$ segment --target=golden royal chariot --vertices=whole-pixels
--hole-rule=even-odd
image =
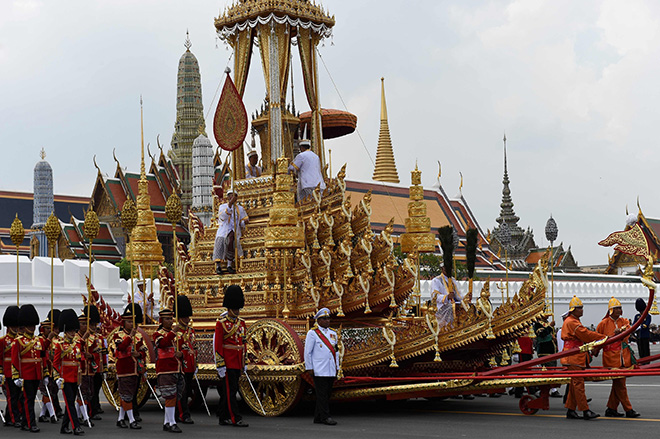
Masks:
[[[312,142],[325,165],[321,108],[318,102],[316,47],[334,24],[334,18],[309,0],[240,0],[214,21],[218,35],[234,49],[234,81],[239,96],[243,95],[253,43],[258,40],[268,91],[265,109],[251,122],[260,135],[264,168],[263,176],[246,180],[239,173],[244,167],[242,146],[233,154],[233,184],[250,219],[241,239],[244,256],[237,261],[237,273],[217,276],[213,259],[214,239],[218,225],[215,219],[206,228],[193,213],[188,214],[189,245],[176,244],[174,274],[160,267],[161,304],[170,305],[176,294],[186,294],[193,306],[199,353],[199,398],[217,381],[212,342],[216,320],[222,312],[223,292],[228,285],[239,284],[245,293],[245,306],[240,315],[248,322],[246,363],[256,391],[252,391],[244,375],[239,390],[250,409],[267,416],[281,415],[294,407],[302,398],[309,397],[313,382],[305,372],[303,353],[304,338],[312,323],[311,318],[320,307],[330,308],[333,326],[338,332],[339,373],[332,396],[333,400],[428,398],[459,394],[495,392],[512,385],[543,385],[542,397],[535,403],[528,395],[520,404],[527,414],[546,407],[548,386],[569,381],[567,374],[544,374],[544,369],[505,374],[510,355],[516,351],[518,337],[528,335],[534,323],[545,319],[548,253],[544,255],[519,291],[494,310],[489,301],[488,282],[474,301],[469,293],[461,306],[455,306],[453,323],[439,327],[434,300],[421,303],[419,253],[434,251],[435,241],[426,212],[420,171],[413,171],[406,229],[400,243],[405,256],[398,260],[394,255],[393,220],[378,234],[371,229],[371,191],[353,205],[346,191],[345,166],[333,178],[326,178],[326,190],[317,189],[308,198],[296,201],[296,185],[287,168],[293,156],[293,134],[300,119],[283,105],[291,56],[291,42],[297,40],[307,98],[312,110],[308,120]],[[137,216],[138,228],[152,222],[143,166]],[[149,256],[149,244],[132,233],[130,247],[133,259]],[[145,382],[138,393],[142,403],[150,396]],[[155,380],[154,364],[147,364],[147,380]],[[117,393],[103,387],[109,400],[119,401]],[[162,253],[154,254],[149,263],[162,261]],[[144,326],[147,337],[156,326]]]

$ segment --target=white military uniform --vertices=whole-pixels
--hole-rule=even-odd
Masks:
[[[242,256],[243,252],[240,241],[242,230],[245,226],[244,220],[248,217],[244,208],[236,203],[230,208],[226,202],[219,207],[218,216],[218,229],[215,237],[214,252],[213,256],[215,260],[219,260],[233,259],[233,254],[228,258],[226,252],[228,244],[226,239],[230,232],[235,230],[236,235],[238,256]],[[236,219],[240,227],[234,228]],[[235,212],[236,206],[239,209]]]
[[[432,280],[431,288],[433,293],[437,294],[437,310],[436,317],[440,326],[443,326],[452,323],[454,320],[454,303],[461,303],[461,296],[456,282],[454,278],[449,278],[443,273]],[[449,292],[450,286],[454,293],[450,298]]]
[[[314,376],[327,377],[336,377],[337,373],[337,360],[330,349],[327,346],[319,337],[313,329],[308,331],[305,342],[305,346],[304,355],[306,370],[314,370]],[[337,333],[333,330],[329,328],[323,328],[319,327],[319,329],[336,350],[337,346]]]
[[[326,187],[323,177],[320,160],[316,154],[310,150],[305,150],[296,156],[296,157],[289,167],[289,171],[296,171],[298,176],[298,200],[301,200],[310,195],[313,190],[319,185],[322,192]]]

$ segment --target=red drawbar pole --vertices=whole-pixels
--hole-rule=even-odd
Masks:
[[[579,352],[581,348],[577,347],[554,354],[545,356],[514,365],[498,368],[479,374],[480,376],[503,375],[507,373],[529,368],[541,364],[575,354]],[[655,292],[654,289],[649,289],[649,297],[646,308],[636,323],[623,332],[613,337],[607,339],[605,343],[599,347],[606,346],[619,341],[634,332],[643,322],[648,314],[653,302]]]

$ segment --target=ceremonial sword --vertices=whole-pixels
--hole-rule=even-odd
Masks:
[[[247,370],[244,370],[245,375],[248,381],[256,399],[257,400],[264,415],[265,416],[267,416],[263,406],[259,398],[251,380],[247,372]]]
[[[52,406],[54,408],[53,404],[53,400],[50,393],[48,387],[49,382],[50,384],[50,377],[48,380],[48,383],[44,383],[44,386],[46,390],[47,395],[51,404],[51,408]],[[50,410],[49,412],[49,417],[50,415]]]
[[[112,401],[112,404],[116,411],[119,411],[119,407],[117,405],[115,400],[111,389],[108,383],[106,378],[104,378],[103,381],[104,385],[105,384],[109,394]]]
[[[145,381],[147,382],[148,386],[149,387],[159,406],[162,411],[163,409],[163,407],[160,401],[148,379],[148,378],[145,377]]]
[[[204,404],[206,410],[209,417],[211,416],[210,413],[208,406],[205,400],[205,396],[203,392],[199,381],[197,376],[197,372],[195,372],[194,377],[197,383],[200,395],[201,398]]]
[[[91,428],[92,427],[91,422],[87,413],[87,408],[80,387],[78,387],[79,396],[80,396],[83,409],[84,417],[84,418],[87,422],[89,427]]]

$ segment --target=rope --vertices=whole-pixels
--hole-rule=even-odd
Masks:
[[[318,48],[316,48],[317,53],[324,67],[343,106],[346,111],[348,111],[347,106],[332,76]],[[397,215],[402,219],[405,217],[401,215],[394,202],[393,197],[389,190],[384,182],[378,182],[386,193],[391,202],[394,209]],[[355,130],[361,142],[363,147],[367,154],[371,163],[375,168],[375,163],[357,126],[356,126]]]

